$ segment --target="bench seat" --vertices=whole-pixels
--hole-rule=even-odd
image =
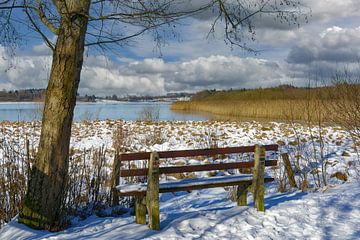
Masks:
[[[159,193],[171,192],[186,191],[207,188],[223,187],[228,186],[245,185],[249,185],[252,183],[253,175],[251,174],[243,174],[241,175],[235,175],[221,176],[202,178],[197,178],[185,179],[173,181],[160,182],[159,187]],[[130,184],[120,185],[116,187],[118,191],[118,196],[139,196],[146,195],[147,187],[147,183],[139,183],[135,184]],[[274,180],[273,178],[269,177],[265,177],[263,182],[270,182]]]

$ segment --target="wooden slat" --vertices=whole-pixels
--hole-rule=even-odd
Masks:
[[[233,169],[246,168],[250,168],[254,166],[254,161],[249,161],[251,162],[245,162],[223,163],[214,164],[194,165],[185,166],[167,167],[163,167],[159,168],[161,174],[183,173],[185,172],[208,171],[216,170]],[[120,176],[122,177],[139,176],[145,176],[149,173],[147,168],[143,168],[141,169],[121,170],[120,172]],[[277,164],[277,160],[269,160],[265,161],[265,166],[276,166]]]
[[[164,158],[187,157],[200,156],[207,155],[228,154],[241,153],[245,153],[254,152],[255,146],[242,146],[238,147],[229,147],[225,148],[207,149],[182,150],[172,151],[166,151],[158,152],[160,158]],[[121,154],[121,161],[144,160],[148,160],[150,156],[150,152],[141,152],[137,153],[125,153]],[[266,151],[278,151],[278,145],[264,145]]]
[[[188,191],[207,188],[212,188],[230,186],[235,186],[244,184],[245,185],[250,185],[252,182],[252,180],[238,180],[233,182],[217,183],[209,183],[200,185],[196,185],[183,187],[178,187],[162,189],[160,188],[159,192],[162,193],[169,192]],[[122,196],[142,196],[146,195],[146,191],[135,191],[122,193],[118,191],[117,195]],[[264,181],[267,182],[271,182],[275,180],[272,178],[265,178]]]

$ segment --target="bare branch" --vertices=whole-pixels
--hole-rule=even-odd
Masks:
[[[49,30],[56,35],[58,35],[58,28],[53,25],[46,16],[44,12],[42,3],[38,0],[36,2],[38,6],[37,10],[36,11],[38,14],[40,19],[45,26],[48,27]]]
[[[30,23],[49,46],[47,31],[42,31],[37,19],[52,33],[57,35],[59,31],[60,18],[71,24],[73,18],[80,16],[87,18],[89,23],[87,34],[87,46],[116,44],[125,43],[130,40],[148,32],[152,33],[157,44],[167,38],[166,32],[175,35],[174,26],[181,23],[184,18],[195,17],[202,12],[208,19],[212,18],[213,20],[209,27],[208,37],[220,26],[223,30],[223,36],[226,43],[239,47],[248,51],[257,52],[248,46],[246,42],[255,40],[255,33],[257,16],[272,16],[275,20],[291,24],[299,23],[301,16],[307,17],[302,13],[303,9],[300,2],[293,0],[236,0],[232,1],[218,0],[209,0],[200,3],[194,0],[130,0],[123,1],[117,0],[91,0],[91,10],[87,13],[75,10],[75,1],[64,1],[58,0],[46,1],[42,0],[28,1],[2,0],[0,4],[0,12],[18,9],[28,13],[35,12],[37,16],[31,14]],[[7,13],[8,18],[13,17]]]
[[[51,41],[50,41],[37,25],[31,16],[28,10],[29,9],[25,9],[25,12],[27,16],[34,28],[36,32],[38,32],[44,40],[46,45],[52,49],[54,51],[55,48]]]

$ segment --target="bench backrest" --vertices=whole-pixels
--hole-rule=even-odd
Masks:
[[[256,152],[255,151],[255,146],[242,146],[238,147],[230,147],[224,148],[204,149],[186,150],[170,151],[165,151],[157,152],[159,158],[193,157],[196,156],[212,156],[220,154],[252,153]],[[247,162],[218,163],[208,164],[193,165],[181,166],[159,167],[160,174],[168,174],[189,172],[204,171],[220,170],[231,169],[241,169],[250,168],[254,167],[254,161]],[[146,160],[150,159],[151,152],[142,152],[140,153],[124,153],[119,155],[115,160],[121,162],[125,161]],[[136,169],[127,169],[119,171],[119,177],[144,176],[148,175],[148,168],[138,168]],[[263,145],[262,147],[267,151],[278,151],[278,145]],[[265,166],[277,166],[277,160],[265,160]],[[120,168],[120,164],[115,164],[119,165]]]

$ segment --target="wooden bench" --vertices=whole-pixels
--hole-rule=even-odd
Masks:
[[[264,204],[264,193],[265,191],[264,182],[269,182],[275,179],[268,177],[264,177],[264,170],[265,166],[277,166],[277,160],[266,160],[266,151],[278,151],[278,145],[256,145],[254,146],[247,146],[223,148],[157,152],[127,153],[120,154],[115,158],[113,167],[112,188],[112,199],[113,205],[118,204],[120,196],[135,196],[135,207],[136,223],[141,224],[146,224],[146,212],[148,213],[149,227],[154,230],[160,230],[159,201],[159,193],[196,190],[197,189],[231,186],[237,186],[237,202],[238,206],[247,206],[247,192],[252,192],[254,196],[254,207],[259,211],[265,211]],[[254,157],[253,161],[241,162],[219,163],[194,165],[159,167],[159,160],[165,158],[208,156],[231,154],[239,154],[241,153],[254,153]],[[165,182],[160,183],[159,179],[161,174],[169,174],[191,172],[236,169],[248,169],[253,168],[252,174],[247,174],[201,178],[196,178]],[[136,160],[148,160],[147,168],[121,169],[122,163]],[[147,183],[140,183],[119,185],[119,177],[139,177],[142,176],[147,176]]]

